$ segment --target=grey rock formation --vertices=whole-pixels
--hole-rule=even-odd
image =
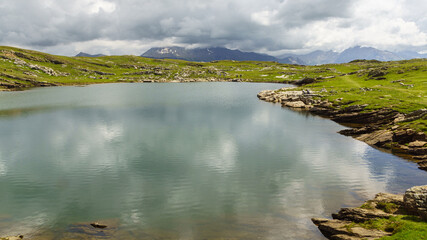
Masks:
[[[425,186],[416,186],[409,189],[405,192],[404,199],[404,204],[406,209],[411,212],[421,217],[425,220],[427,220],[427,185],[423,185]]]

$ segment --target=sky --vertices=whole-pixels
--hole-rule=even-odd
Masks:
[[[123,55],[127,54],[140,55],[152,47],[180,46],[192,48],[212,46],[266,53],[277,56],[286,53],[305,53],[316,50],[326,50],[341,51],[352,46],[367,46],[390,51],[399,51],[408,50],[427,53],[427,0],[421,0],[194,0],[0,0],[0,45],[21,47],[61,55],[71,56],[81,52],[93,54]]]

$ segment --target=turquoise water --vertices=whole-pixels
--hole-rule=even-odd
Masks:
[[[426,172],[417,169],[417,165],[370,147],[363,143],[335,133],[345,128],[329,120],[280,108],[280,105],[259,101],[256,96],[259,91],[284,87],[277,84],[233,83],[198,83],[180,84],[108,84],[83,87],[62,87],[33,89],[29,91],[0,93],[0,236],[21,234],[30,239],[323,239],[311,221],[310,217],[324,217],[344,206],[355,206],[379,192],[401,192],[414,185],[427,184]],[[91,228],[89,224],[96,221],[109,225],[104,231]]]

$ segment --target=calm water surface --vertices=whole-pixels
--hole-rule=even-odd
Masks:
[[[415,164],[372,148],[361,142],[337,134],[343,127],[329,120],[295,112],[258,100],[256,94],[263,89],[276,89],[284,86],[274,84],[218,83],[172,84],[112,84],[75,87],[42,88],[23,92],[0,93],[0,236],[20,234],[36,239],[221,239],[322,239],[321,235],[310,221],[311,217],[324,217],[344,206],[356,206],[380,191],[401,192],[414,185],[427,184],[427,173],[419,170]],[[109,227],[103,232],[90,229],[87,224],[93,221],[105,222]]]

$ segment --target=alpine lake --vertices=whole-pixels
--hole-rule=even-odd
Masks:
[[[427,184],[426,173],[418,169],[416,164],[373,148],[362,142],[336,133],[344,128],[330,120],[283,108],[278,105],[261,101],[255,96],[262,90],[283,88],[284,84],[230,83],[123,83],[70,87],[37,88],[25,92],[0,92],[0,236],[23,235],[27,239],[324,239],[312,222],[311,217],[325,217],[342,207],[359,205],[379,192],[400,193],[415,185]],[[101,223],[105,228],[93,228],[90,223]]]

